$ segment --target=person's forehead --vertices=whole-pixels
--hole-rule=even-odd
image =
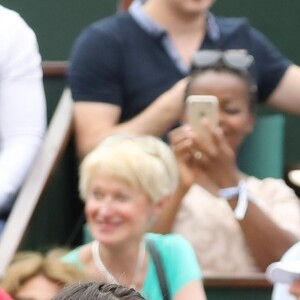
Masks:
[[[37,275],[27,280],[19,289],[15,297],[15,299],[24,300],[49,300],[53,297],[59,292],[60,288],[58,284],[42,275]]]
[[[215,86],[215,81],[217,81],[220,83],[224,82],[224,84],[228,84],[230,83],[234,85],[238,85],[243,84],[245,83],[245,79],[242,77],[234,73],[224,70],[225,71],[208,70],[207,71],[201,72],[196,74],[191,77],[191,86],[208,86],[212,85]]]

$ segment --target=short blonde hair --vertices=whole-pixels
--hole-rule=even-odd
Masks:
[[[23,251],[16,254],[0,284],[0,286],[14,298],[23,284],[28,280],[35,276],[40,274],[44,276],[48,279],[58,284],[59,288],[75,282],[86,280],[84,273],[71,264],[65,263],[62,260],[62,256],[69,252],[69,250],[57,248],[51,250],[45,254],[33,251]]]
[[[109,173],[117,179],[122,181],[129,185],[139,188],[149,196],[153,203],[158,203],[164,196],[173,194],[178,184],[178,172],[176,160],[172,150],[169,146],[159,138],[148,135],[123,135],[117,134],[109,136],[105,139],[91,152],[85,157],[80,167],[79,187],[81,198],[85,200],[87,196],[89,184],[93,175],[96,170],[102,170]]]

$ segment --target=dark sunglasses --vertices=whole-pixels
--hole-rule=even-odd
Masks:
[[[192,69],[203,69],[216,66],[222,63],[228,68],[242,72],[247,72],[254,60],[252,55],[248,54],[247,50],[241,49],[233,49],[231,50],[222,51],[216,50],[201,50],[195,53],[192,60]]]

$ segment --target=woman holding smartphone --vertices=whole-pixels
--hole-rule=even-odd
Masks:
[[[209,133],[210,141],[201,135],[201,130],[194,130],[191,125],[186,124],[170,132],[170,141],[175,152],[180,170],[180,181],[175,200],[169,204],[154,229],[164,233],[172,231],[181,234],[191,242],[197,254],[205,275],[210,273],[227,274],[257,272],[263,272],[270,263],[279,259],[286,250],[295,243],[300,236],[300,214],[299,201],[292,190],[281,180],[269,178],[262,180],[242,173],[238,167],[237,158],[240,147],[245,137],[252,131],[255,120],[254,112],[256,89],[248,72],[254,58],[245,51],[241,50],[216,51],[212,50],[203,50],[196,54],[193,61],[193,69],[187,89],[186,95],[215,95],[218,99],[219,121],[218,126],[214,126],[207,117],[202,120],[201,125]]]
[[[205,296],[201,281],[201,272],[194,251],[183,237],[173,234],[165,235],[146,233],[152,225],[174,193],[178,180],[178,171],[175,157],[169,146],[158,138],[150,136],[132,136],[114,135],[105,139],[91,153],[86,156],[81,165],[79,185],[81,196],[85,203],[85,213],[88,225],[92,235],[93,241],[72,251],[64,257],[64,261],[75,265],[84,271],[89,279],[109,283],[121,284],[128,287],[132,287],[138,291],[147,299],[164,300],[168,290],[169,300],[191,300],[195,299],[204,300]],[[159,286],[163,282],[158,275],[165,273],[166,290]],[[160,263],[156,264],[157,255],[160,259]],[[154,254],[153,247],[158,255]]]

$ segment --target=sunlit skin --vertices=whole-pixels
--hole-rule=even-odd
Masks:
[[[249,109],[249,96],[246,84],[242,79],[235,75],[225,72],[208,71],[202,74],[195,79],[189,89],[189,94],[202,95],[215,95],[219,101],[219,124],[227,140],[234,152],[237,152],[246,135],[252,131],[254,123],[254,118]]]
[[[155,213],[155,207],[147,196],[139,189],[131,186],[117,179],[108,173],[97,170],[91,179],[88,190],[89,190],[85,206],[85,211],[88,223],[93,236],[96,240],[100,241],[101,245],[112,246],[118,246],[131,240],[139,241],[147,229],[150,216]]]
[[[289,289],[289,292],[295,296],[295,298],[296,296],[298,300],[300,300],[300,279],[296,281],[292,284],[291,285]]]
[[[60,290],[60,288],[58,284],[42,275],[37,275],[27,280],[19,289],[14,299],[17,300],[49,300],[53,298]]]

